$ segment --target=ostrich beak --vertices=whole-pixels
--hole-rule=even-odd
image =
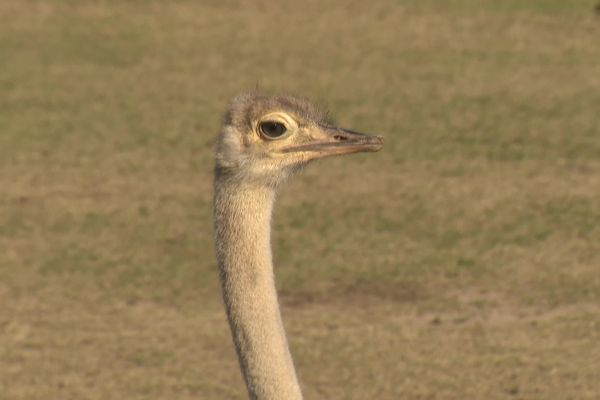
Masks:
[[[316,136],[312,142],[289,146],[281,150],[285,153],[294,152],[305,152],[310,154],[308,158],[320,158],[330,156],[347,154],[359,152],[375,152],[381,150],[383,146],[383,138],[380,136],[361,133],[336,127],[326,126],[319,126],[317,131],[314,136]]]

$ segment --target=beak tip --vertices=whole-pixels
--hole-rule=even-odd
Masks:
[[[384,141],[384,137],[377,135],[373,135],[372,138],[372,143],[374,146],[374,151],[378,151],[382,149],[383,147]]]

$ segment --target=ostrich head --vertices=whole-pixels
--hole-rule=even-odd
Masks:
[[[313,160],[329,156],[360,152],[369,152],[381,150],[383,143],[383,138],[336,127],[327,122],[323,114],[312,104],[304,100],[289,96],[270,96],[251,93],[241,95],[233,99],[225,115],[223,127],[218,139],[216,162],[216,171],[219,176],[228,180],[251,182],[255,184],[275,187],[294,171]]]

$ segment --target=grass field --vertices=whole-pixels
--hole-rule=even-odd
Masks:
[[[329,108],[342,126],[384,135],[387,143],[381,153],[326,160],[310,167],[285,188],[275,211],[274,240],[276,271],[291,346],[307,399],[596,399],[600,397],[600,19],[590,0],[492,0],[333,2],[204,1],[53,1],[1,0],[0,7],[0,400],[45,399],[242,399],[246,396],[221,304],[211,240],[212,145],[228,98],[258,85],[266,92],[291,92],[311,98]]]

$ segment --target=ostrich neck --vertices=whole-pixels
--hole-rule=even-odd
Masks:
[[[216,178],[214,199],[216,251],[224,300],[228,318],[240,364],[251,399],[267,400],[276,399],[296,400],[302,398],[288,346],[282,322],[275,288],[270,244],[271,216],[275,194],[272,188],[234,183]]]

